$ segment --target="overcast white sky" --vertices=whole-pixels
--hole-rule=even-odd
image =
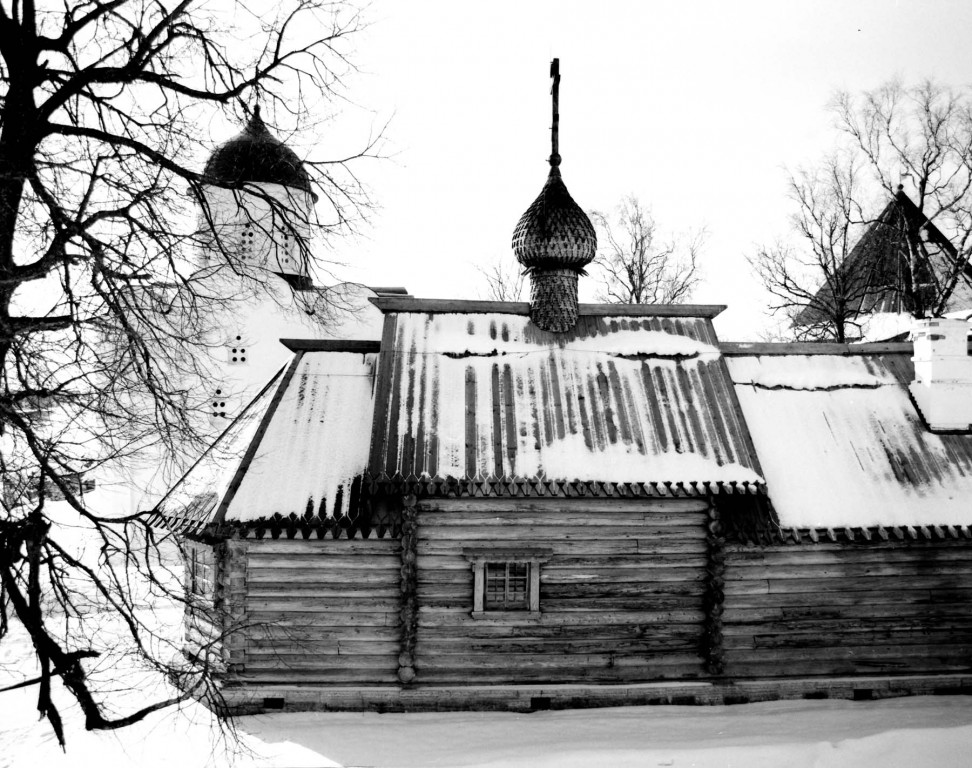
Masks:
[[[381,117],[395,113],[387,135],[395,157],[365,173],[380,207],[364,239],[338,242],[334,256],[347,263],[346,277],[375,285],[405,285],[416,296],[479,298],[483,287],[474,265],[512,257],[510,242],[514,225],[545,182],[549,149],[549,60],[561,58],[561,147],[563,176],[574,198],[585,209],[609,209],[630,192],[651,207],[660,226],[672,232],[705,225],[711,234],[702,261],[705,281],[693,300],[730,305],[716,325],[722,339],[754,338],[764,324],[767,298],[755,284],[745,259],[759,242],[771,242],[787,232],[791,205],[786,196],[785,168],[814,163],[834,144],[835,134],[826,106],[835,89],[870,89],[897,75],[911,83],[927,76],[956,87],[972,84],[972,2],[958,0],[819,2],[626,2],[607,0],[580,2],[376,0],[366,14],[373,26],[358,37],[355,58],[363,72],[349,82],[351,98]],[[581,299],[594,299],[590,279]]]

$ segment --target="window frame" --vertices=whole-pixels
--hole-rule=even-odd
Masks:
[[[470,564],[473,575],[473,606],[470,614],[473,618],[518,617],[538,618],[541,614],[540,607],[540,580],[541,566],[550,560],[553,551],[549,548],[529,547],[506,548],[496,547],[463,548],[463,555]],[[526,608],[487,607],[485,603],[486,581],[486,564],[524,564],[528,565]]]

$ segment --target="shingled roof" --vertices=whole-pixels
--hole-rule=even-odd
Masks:
[[[856,243],[839,268],[839,274],[849,287],[847,294],[851,315],[860,317],[880,313],[906,313],[913,310],[908,301],[908,287],[911,281],[910,254],[926,252],[928,257],[916,266],[917,283],[937,287],[924,290],[933,295],[949,294],[945,312],[972,307],[972,265],[962,264],[953,288],[948,290],[947,279],[955,274],[960,257],[954,245],[900,188],[893,198]],[[795,325],[811,325],[822,316],[818,308],[833,305],[833,287],[825,283],[810,304],[796,318]],[[912,247],[921,240],[923,248]]]

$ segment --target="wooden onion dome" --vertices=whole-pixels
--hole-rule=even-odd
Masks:
[[[561,160],[558,150],[559,59],[554,59],[551,65],[553,104],[552,151],[549,161],[551,168],[546,182],[540,194],[519,220],[513,235],[513,247],[516,258],[525,268],[531,279],[531,319],[541,329],[554,332],[567,332],[575,326],[578,314],[578,278],[594,258],[596,250],[596,232],[589,218],[571,197],[562,179],[559,167]]]

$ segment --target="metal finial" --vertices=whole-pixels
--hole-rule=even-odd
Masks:
[[[561,162],[561,157],[559,153],[559,86],[560,82],[559,63],[559,58],[554,58],[551,63],[550,70],[550,75],[553,80],[551,92],[552,94],[552,125],[551,129],[552,151],[549,161],[552,168],[557,168]]]

